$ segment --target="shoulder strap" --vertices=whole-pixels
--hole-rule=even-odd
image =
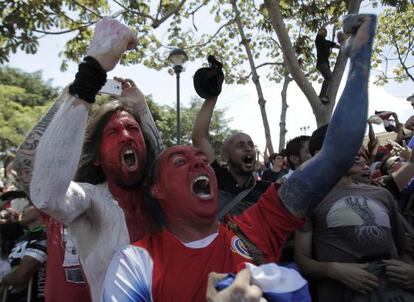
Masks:
[[[242,191],[237,195],[228,203],[222,208],[218,215],[218,219],[221,220],[222,220],[224,216],[246,196],[247,196],[254,187],[256,183],[256,182],[253,177],[253,179],[252,184],[247,188]]]
[[[258,265],[264,264],[266,263],[262,252],[248,237],[244,235],[244,234],[240,229],[235,222],[231,221],[227,221],[226,223],[230,228],[242,241],[245,245],[247,249],[255,264]]]

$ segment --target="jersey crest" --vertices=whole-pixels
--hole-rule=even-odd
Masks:
[[[253,260],[246,246],[242,240],[238,237],[237,236],[233,236],[231,240],[231,250],[236,253],[245,258],[251,260]]]

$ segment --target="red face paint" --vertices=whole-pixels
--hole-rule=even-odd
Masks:
[[[145,164],[146,156],[146,147],[140,126],[131,114],[125,111],[117,111],[112,116],[106,125],[103,131],[99,152],[99,158],[98,163],[102,168],[107,178],[108,182],[114,182],[118,185],[123,186],[129,186],[137,184],[141,180],[142,170]]]
[[[168,223],[188,224],[209,223],[213,222],[216,218],[218,206],[218,193],[217,182],[214,171],[210,166],[206,154],[199,149],[189,146],[177,146],[168,149],[162,153],[157,169],[157,176],[154,185],[155,191],[154,195],[159,201],[165,215]]]

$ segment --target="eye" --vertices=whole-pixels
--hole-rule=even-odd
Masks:
[[[185,165],[187,161],[184,157],[177,157],[173,159],[173,163],[174,165],[175,166],[179,167]]]
[[[127,130],[132,131],[138,131],[139,133],[139,127],[135,125],[127,125],[126,128]]]
[[[107,135],[115,135],[117,133],[116,129],[112,128],[108,129],[105,131],[106,136]]]

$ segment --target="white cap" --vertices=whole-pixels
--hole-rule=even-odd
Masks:
[[[305,286],[307,282],[296,270],[276,265],[275,263],[271,263],[258,266],[248,263],[246,263],[246,267],[251,271],[253,283],[260,287],[263,292],[285,293],[289,292],[293,292]]]

